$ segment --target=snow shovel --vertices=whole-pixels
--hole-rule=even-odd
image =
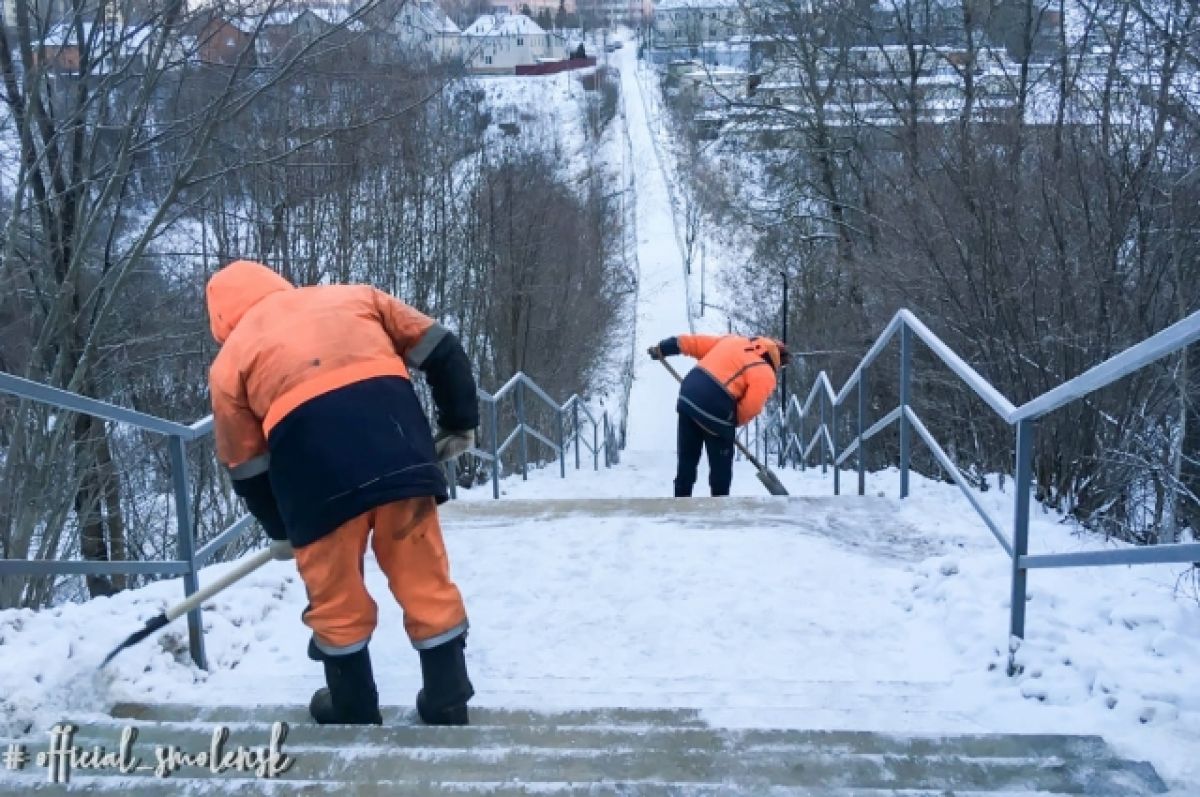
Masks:
[[[734,442],[743,454],[757,470],[757,477],[770,494],[776,496],[788,496],[789,494],[776,475],[765,465],[757,460],[745,445],[735,437]],[[659,360],[675,379],[682,384],[682,378],[668,361],[664,358]]]
[[[275,550],[269,547],[248,558],[209,585],[199,590],[185,600],[147,621],[144,627],[131,635],[108,654],[99,667],[102,668],[121,651],[145,639],[171,622],[201,605],[205,601],[275,558]]]

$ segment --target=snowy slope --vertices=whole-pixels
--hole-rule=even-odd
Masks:
[[[638,214],[637,220],[638,261],[640,266],[636,328],[636,351],[640,354],[663,338],[691,332],[684,265],[677,242],[665,174],[655,149],[646,105],[637,81],[636,47],[630,45],[617,51],[629,133],[632,143]],[[679,388],[662,366],[645,356],[635,358],[634,382],[631,395],[628,433],[629,447],[633,452],[673,450],[675,443],[675,398]],[[682,359],[677,361],[677,368],[686,369],[691,364]]]

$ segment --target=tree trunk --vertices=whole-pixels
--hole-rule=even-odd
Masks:
[[[80,531],[80,552],[84,559],[90,561],[109,561],[108,546],[101,507],[104,496],[104,485],[99,460],[99,434],[103,434],[102,425],[90,416],[79,415],[74,425],[76,452],[76,466],[80,477],[74,499],[74,507]],[[109,576],[87,575],[86,582],[90,597],[111,595],[116,591]]]

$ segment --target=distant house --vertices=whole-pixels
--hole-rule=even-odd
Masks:
[[[388,30],[396,37],[398,46],[405,52],[424,52],[438,60],[449,60],[461,57],[462,53],[461,40],[462,32],[436,2],[428,0],[416,0],[403,5],[388,25]]]
[[[663,0],[655,7],[653,25],[653,46],[661,48],[697,47],[709,42],[725,41],[748,32],[745,11],[739,0]]]
[[[253,36],[228,20],[215,16],[203,25],[196,37],[196,59],[203,64],[218,66],[234,66],[240,64],[252,67],[255,63],[254,52],[248,52],[253,46]]]
[[[84,72],[92,76],[106,74],[129,67],[144,68],[153,31],[149,26],[127,26],[113,24],[94,29],[90,23],[84,23],[79,31],[72,25],[59,25],[50,29],[41,41],[33,43],[33,59],[36,64],[52,71],[66,75],[77,75]],[[85,42],[83,52],[79,46],[80,41]]]
[[[537,17],[544,11],[554,16],[558,13],[560,5],[559,0],[492,0],[483,10],[487,13],[498,15],[524,13]],[[574,14],[578,10],[576,0],[564,0],[563,4],[565,13]],[[582,0],[586,3],[591,3],[593,0]]]
[[[584,0],[580,5],[580,9],[584,16],[594,24],[602,24],[612,26],[621,23],[632,23],[639,24],[649,16],[649,3],[644,0]]]
[[[559,36],[545,31],[527,16],[520,14],[483,15],[462,32],[462,47],[464,60],[470,70],[475,72],[501,74],[512,73],[516,67],[563,59],[569,55],[565,41]]]
[[[332,47],[340,46],[339,56],[344,62],[364,60],[367,45],[366,26],[359,20],[348,20],[352,13],[349,7],[340,5],[310,6],[275,10],[267,16],[256,39],[257,55],[261,64],[285,60],[292,57],[316,40],[321,39]]]

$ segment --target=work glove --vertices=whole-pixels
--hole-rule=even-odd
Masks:
[[[648,348],[648,353],[650,357],[654,360],[663,360],[663,354],[658,344],[654,344]]]
[[[294,558],[294,551],[289,541],[285,540],[272,540],[269,547],[275,560],[289,560]]]
[[[439,462],[445,462],[456,458],[473,447],[475,439],[473,430],[457,431],[449,431],[440,429],[434,440],[434,445],[437,458]]]

